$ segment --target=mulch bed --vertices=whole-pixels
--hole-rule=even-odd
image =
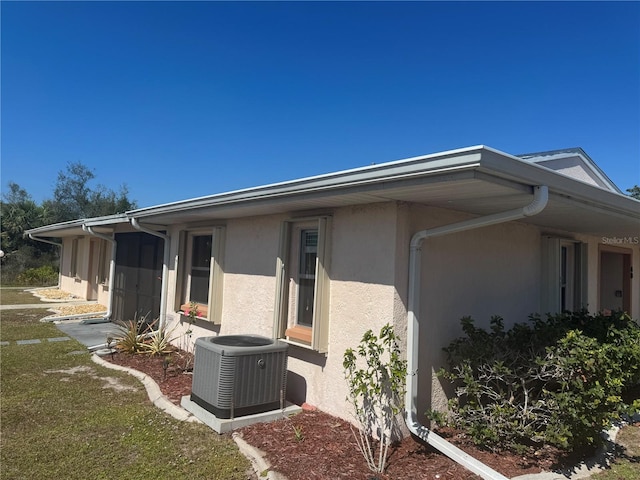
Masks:
[[[429,446],[412,438],[407,438],[391,449],[385,474],[374,475],[368,468],[358,449],[349,423],[319,411],[305,411],[299,415],[267,424],[257,424],[243,428],[239,431],[247,442],[265,452],[273,469],[286,475],[289,480],[330,480],[337,479],[370,480],[375,478],[381,480],[404,479],[426,480],[441,479],[479,479],[479,477]],[[563,463],[560,452],[552,448],[547,448],[527,457],[507,452],[494,453],[479,449],[465,434],[450,429],[437,431],[438,433],[473,457],[509,478],[549,470]]]
[[[191,393],[192,379],[192,375],[189,368],[185,371],[185,367],[193,366],[193,354],[182,351],[178,351],[166,357],[163,356],[151,356],[144,354],[134,354],[116,353],[112,356],[107,354],[103,359],[119,365],[131,368],[137,370],[146,374],[154,380],[159,386],[163,394],[174,404],[179,405],[182,397]],[[165,357],[169,360],[166,370],[165,369]]]
[[[364,459],[358,450],[349,423],[345,421],[322,412],[306,410],[301,414],[273,422],[253,425],[238,430],[246,442],[264,452],[273,469],[283,474],[290,480],[373,480],[412,479],[417,480],[438,479],[463,480],[480,478],[429,446],[408,437],[392,448],[385,473],[376,475],[369,470]],[[518,455],[508,452],[493,453],[476,447],[464,434],[451,430],[439,430],[438,434],[480,461],[510,478],[515,476],[549,470],[565,464],[575,464],[575,459],[563,459],[559,452],[551,448],[544,449],[527,456]],[[132,368],[147,374],[156,381],[164,395],[178,406],[182,397],[191,393],[192,374],[182,368],[186,365],[193,365],[193,357],[188,353],[180,351],[171,355],[167,370],[164,358],[118,353],[103,358],[116,364]]]

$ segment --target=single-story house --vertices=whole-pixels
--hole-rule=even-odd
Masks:
[[[479,325],[487,325],[492,314],[503,315],[506,325],[527,320],[528,314],[587,308],[592,312],[624,309],[635,319],[640,318],[640,201],[624,195],[581,148],[515,156],[482,145],[344,171],[133,210],[119,215],[78,220],[27,230],[31,238],[62,243],[60,287],[68,292],[109,305],[108,318],[122,321],[149,314],[180,333],[192,328],[192,342],[196,337],[248,333],[281,339],[289,343],[287,396],[295,403],[308,403],[337,416],[349,418],[342,362],[345,349],[357,346],[366,329],[378,330],[388,322],[394,325],[408,356],[411,375],[406,409],[421,419],[424,410],[446,406],[446,392],[433,372],[444,363],[442,348],[461,334],[459,318],[471,315]],[[184,312],[194,307],[199,318],[191,327]]]

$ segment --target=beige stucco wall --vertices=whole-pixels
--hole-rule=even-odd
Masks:
[[[396,322],[399,315],[404,318],[403,301],[399,301],[396,289],[397,212],[395,204],[375,205],[337,209],[332,212],[330,279],[330,306],[329,351],[325,355],[291,344],[289,351],[289,397],[298,402],[305,401],[325,411],[346,418],[350,418],[344,402],[347,393],[342,364],[344,351],[350,347],[355,347],[366,330],[370,328],[377,332],[387,322]],[[272,337],[276,288],[275,277],[281,222],[291,216],[271,216],[230,220],[226,222],[224,264],[223,313],[220,327],[198,321],[192,328],[191,344],[200,336],[249,333]],[[175,305],[176,276],[179,247],[177,240],[172,242],[171,253],[172,264],[169,273],[168,306]],[[167,320],[178,336],[189,327],[170,307]],[[183,226],[176,226],[169,231],[173,239],[177,239]],[[184,347],[185,339],[182,335],[176,343]]]
[[[60,289],[84,299],[87,299],[92,288],[90,282],[97,283],[98,264],[100,259],[99,252],[99,240],[88,236],[78,237],[78,245],[77,274],[74,278],[70,276],[70,272],[72,260],[72,248],[73,238],[62,238],[62,248],[60,285]],[[94,300],[103,305],[107,306],[109,299],[109,291],[108,284],[104,285],[100,284],[95,286],[94,290],[96,294]],[[92,242],[95,244],[93,258],[90,254]],[[108,254],[110,259],[111,247],[109,246]]]
[[[251,333],[271,337],[273,328],[273,317],[275,297],[275,279],[276,257],[278,250],[281,220],[285,217],[272,216],[234,220],[227,223],[224,269],[223,311],[221,329],[221,334]]]
[[[538,311],[540,303],[539,281],[541,266],[539,229],[523,223],[510,222],[425,240],[422,245],[421,274],[421,295],[418,316],[420,323],[420,335],[418,411],[422,412],[429,408],[442,409],[446,407],[447,395],[446,387],[433,373],[445,363],[445,356],[442,348],[461,335],[460,318],[471,315],[477,326],[488,327],[492,315],[503,316],[506,328],[515,323],[526,321],[529,314]],[[411,234],[421,230],[454,223],[469,217],[457,212],[414,205],[411,209]]]
[[[88,284],[89,238],[85,236],[78,239],[77,262],[76,266],[77,274],[75,277],[70,276],[72,260],[72,250],[73,238],[64,238],[62,242],[63,246],[61,268],[60,289],[82,298],[86,298]]]
[[[506,329],[517,322],[525,322],[530,314],[541,313],[541,281],[544,283],[541,252],[541,238],[544,233],[587,244],[587,301],[590,312],[594,314],[600,310],[600,257],[602,249],[630,253],[634,273],[640,271],[640,247],[632,237],[621,247],[606,246],[607,238],[574,234],[570,232],[544,230],[523,222],[510,222],[502,224],[426,240],[422,247],[421,305],[420,309],[421,329],[419,367],[421,384],[417,403],[427,408],[446,409],[447,398],[452,392],[436,377],[435,371],[446,362],[443,347],[462,334],[459,321],[462,316],[472,316],[477,326],[487,328],[492,315],[503,316]],[[453,223],[468,217],[455,212],[415,205],[411,207],[411,234],[423,229]],[[631,280],[630,288],[632,317],[637,320],[640,315],[640,280],[636,274]]]
[[[411,204],[387,203],[334,209],[331,233],[329,352],[322,354],[294,345],[289,350],[289,397],[299,403],[305,401],[335,415],[350,419],[349,409],[345,401],[347,392],[342,365],[344,350],[357,345],[363,333],[370,328],[377,332],[387,321],[394,324],[402,345],[406,346],[406,327],[409,244],[412,235],[419,230],[453,223],[469,217],[459,212]],[[491,315],[503,316],[507,328],[517,322],[522,322],[540,309],[541,243],[542,234],[551,233],[588,244],[589,305],[597,305],[598,287],[599,238],[544,231],[523,221],[503,224],[427,240],[422,249],[421,305],[420,314],[422,324],[420,341],[418,410],[430,408],[445,408],[449,391],[433,373],[444,363],[443,347],[461,334],[460,317],[470,315],[479,326],[488,327]],[[275,273],[281,222],[291,216],[278,216],[226,220],[224,263],[223,313],[221,326],[200,322],[192,327],[191,345],[197,337],[224,334],[251,333],[272,337],[276,286]],[[177,239],[172,244],[172,264],[169,271],[168,318],[179,333],[190,326],[180,322],[181,316],[170,312],[174,304],[178,246]],[[637,279],[633,283],[632,311],[638,312],[640,294]],[[640,271],[640,252],[634,246],[633,271]],[[183,226],[176,226],[170,232],[175,240]]]
[[[395,281],[396,204],[378,204],[364,207],[343,208],[336,211],[333,217],[330,299],[330,310],[329,351],[326,356],[305,352],[290,359],[291,370],[306,380],[307,401],[332,414],[350,419],[346,403],[347,387],[344,377],[342,363],[345,349],[356,347],[365,331],[371,329],[377,333],[384,324],[394,323]]]

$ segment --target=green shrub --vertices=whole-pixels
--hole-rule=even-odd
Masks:
[[[58,272],[52,265],[44,265],[40,267],[28,269],[16,276],[15,283],[18,285],[30,286],[51,285],[58,285]]]
[[[474,327],[472,318],[463,318],[461,322],[465,336],[455,340],[446,348],[448,368],[440,370],[439,375],[453,382],[456,387],[456,397],[449,401],[449,414],[427,412],[431,418],[467,431],[476,443],[495,449],[505,448],[518,451],[532,445],[551,444],[569,451],[601,442],[600,433],[629,408],[621,400],[624,390],[640,382],[640,327],[625,313],[592,316],[585,310],[541,318],[533,315],[528,324],[517,324],[505,332],[502,317],[492,317],[489,331]]]

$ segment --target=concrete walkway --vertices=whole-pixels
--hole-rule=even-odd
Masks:
[[[114,322],[92,323],[83,323],[81,318],[73,320],[63,320],[61,316],[61,321],[56,321],[55,318],[50,319],[62,333],[66,335],[75,339],[91,350],[92,348],[106,343],[108,338],[114,338],[122,333],[119,327]],[[94,304],[97,302],[77,301],[70,302],[54,302],[12,305],[0,305],[0,311],[4,310],[35,309],[54,309],[65,306],[75,306],[81,304]],[[40,339],[26,339],[17,343],[22,344],[27,344],[40,343]],[[82,316],[87,319],[89,314]],[[54,341],[50,339],[47,341]]]

